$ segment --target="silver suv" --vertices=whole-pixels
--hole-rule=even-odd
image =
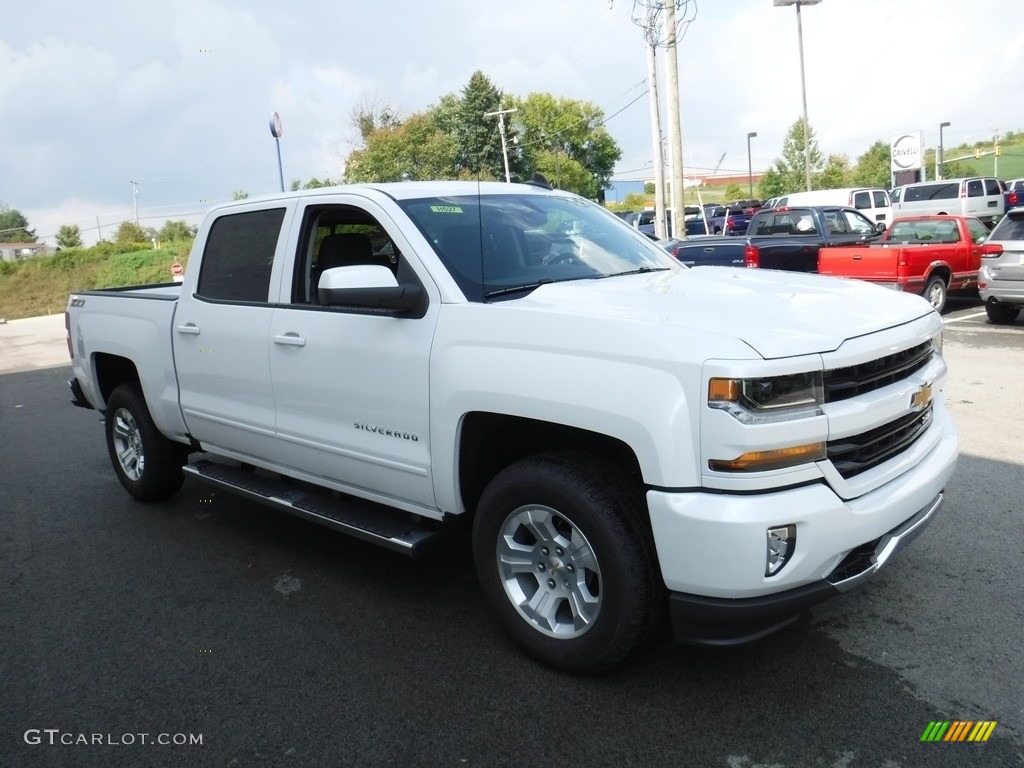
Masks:
[[[978,283],[979,290],[989,318],[994,323],[1011,323],[1016,320],[1024,303],[1024,207],[1017,207],[1010,210],[992,232],[986,242],[1002,246],[1002,252],[994,254],[983,254]]]

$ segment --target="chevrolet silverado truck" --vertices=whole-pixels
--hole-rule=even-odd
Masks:
[[[943,397],[942,321],[925,300],[864,284],[782,272],[686,267],[610,213],[578,196],[525,184],[410,182],[315,189],[213,207],[200,227],[182,284],[77,292],[70,296],[67,317],[73,403],[101,412],[112,471],[128,494],[143,502],[175,494],[187,476],[404,554],[421,554],[445,530],[445,520],[471,519],[474,570],[495,618],[527,653],[546,664],[586,674],[608,671],[655,634],[667,615],[678,638],[712,645],[750,641],[787,623],[811,605],[862,584],[935,517],[957,460],[958,440]]]
[[[819,253],[818,273],[826,275],[860,279],[894,289],[923,295],[939,313],[946,304],[947,293],[977,288],[982,255],[1001,253],[1001,247],[985,245],[990,230],[978,219],[973,217],[949,216],[919,216],[900,219],[894,222],[878,244],[858,247],[822,248]]]
[[[863,244],[879,237],[885,225],[873,223],[855,209],[835,206],[807,206],[761,209],[753,214],[746,229],[746,237],[707,237],[680,246],[676,251],[676,257],[687,266],[734,266],[804,272],[817,272],[819,250],[824,247]]]

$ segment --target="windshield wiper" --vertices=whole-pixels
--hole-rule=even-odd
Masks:
[[[599,276],[604,278],[640,274],[662,271],[669,271],[670,268],[666,267],[657,267],[643,266],[636,269]]]
[[[502,288],[489,291],[484,294],[484,298],[486,299],[498,296],[508,295],[514,293],[533,291],[543,285],[552,283],[555,281],[549,278],[546,278],[535,282]]]

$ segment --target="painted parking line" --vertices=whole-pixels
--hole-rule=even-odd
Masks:
[[[978,317],[984,316],[988,313],[986,311],[983,311],[972,314],[951,319],[943,319],[944,324],[950,324],[963,321],[972,319]]]

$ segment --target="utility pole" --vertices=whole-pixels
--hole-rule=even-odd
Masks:
[[[671,233],[674,237],[677,231],[681,233],[680,239],[685,239],[684,214],[684,178],[683,165],[678,75],[676,9],[676,0],[665,1],[665,22],[667,34],[666,50],[667,86],[667,104],[670,151],[672,166],[672,177],[671,182],[672,202]]]
[[[665,239],[667,235],[665,208],[664,156],[662,150],[662,137],[660,115],[660,103],[658,95],[656,57],[657,35],[657,11],[648,3],[645,14],[645,35],[647,43],[647,53],[649,96],[652,136],[652,145],[654,152],[655,218],[655,233],[659,239]]]
[[[503,109],[483,114],[486,116],[497,116],[499,121],[499,130],[501,138],[506,182],[510,184],[510,173],[507,149],[506,132],[505,122],[504,118],[505,114],[509,114],[515,112],[517,108]]]
[[[138,226],[139,222],[138,207],[138,182],[133,180],[128,180],[131,185],[133,185],[134,208],[135,218],[135,222]]]

